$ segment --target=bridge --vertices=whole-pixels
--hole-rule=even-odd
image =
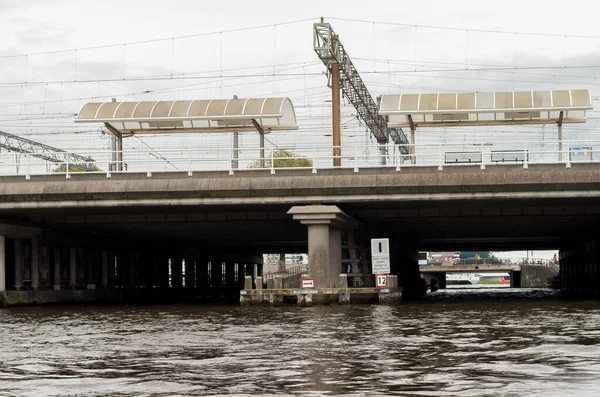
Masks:
[[[85,159],[95,159],[93,168],[65,152],[58,161],[26,154],[15,159],[0,151],[0,304],[71,300],[153,299],[234,299],[242,288],[252,297],[263,294],[248,291],[263,288],[261,253],[309,252],[308,274],[315,280],[317,299],[328,302],[337,294],[345,302],[353,287],[371,295],[374,282],[369,261],[369,240],[378,237],[389,237],[392,293],[417,296],[423,289],[417,259],[418,251],[541,249],[560,249],[562,289],[570,292],[599,293],[597,224],[600,219],[600,166],[596,158],[599,142],[563,139],[563,125],[586,122],[586,112],[593,110],[591,93],[587,89],[504,92],[406,93],[373,98],[332,26],[322,21],[313,25],[313,48],[331,80],[331,131],[332,145],[311,146],[308,141],[290,148],[275,146],[269,154],[265,147],[266,133],[300,129],[290,98],[243,98],[87,103],[81,109],[73,122],[93,124],[111,137],[111,150],[89,151]],[[556,127],[556,141],[417,142],[417,129],[515,125],[546,125]],[[231,133],[233,144],[189,149],[127,150],[123,139],[140,134],[164,135],[179,133]],[[343,95],[354,108],[357,117],[376,141],[377,155],[370,152],[371,145],[342,145],[340,109]],[[258,146],[239,145],[239,132],[258,134]],[[282,289],[279,275],[271,283]]]
[[[0,197],[4,258],[1,285],[13,300],[66,299],[79,291],[88,298],[144,294],[161,295],[156,290],[206,296],[234,296],[244,285],[244,277],[261,275],[260,254],[270,252],[309,252],[309,270],[319,287],[338,287],[345,241],[364,258],[368,256],[368,240],[378,237],[390,237],[392,270],[407,293],[420,282],[416,252],[470,249],[560,249],[563,287],[566,291],[598,292],[595,236],[591,233],[600,218],[600,164],[592,163],[552,164],[504,164],[445,167],[402,167],[306,169],[251,170],[198,172],[84,173],[0,177]],[[351,272],[359,285],[370,271],[367,264],[355,260]]]
[[[482,264],[480,265],[467,265],[445,266],[434,266],[420,267],[419,271],[422,273],[437,273],[441,272],[446,273],[457,273],[480,272],[502,272],[521,271],[521,264],[501,264],[497,265],[493,264]]]

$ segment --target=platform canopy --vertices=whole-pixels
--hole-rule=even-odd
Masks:
[[[149,134],[172,133],[213,132],[230,132],[253,131],[266,132],[280,130],[293,130],[298,129],[294,108],[289,98],[252,98],[250,99],[227,99],[172,101],[134,102],[118,102],[88,103],[81,109],[75,122],[88,123],[105,123],[112,129],[124,134]]]
[[[490,92],[420,94],[382,95],[379,113],[388,117],[388,128],[408,127],[413,129],[418,126],[431,127],[510,124],[582,123],[586,122],[586,111],[592,109],[590,94],[589,90],[556,90],[550,91]]]

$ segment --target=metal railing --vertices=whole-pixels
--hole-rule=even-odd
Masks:
[[[451,262],[446,262],[434,264],[429,264],[432,266],[464,266],[495,265],[533,265],[542,266],[559,265],[559,262],[546,258],[513,258],[509,259],[495,258],[483,258],[479,259],[475,258],[467,258],[463,259],[456,259]]]
[[[370,145],[341,146],[342,168],[349,168],[358,173],[362,168],[381,167],[394,167],[399,170],[406,167],[455,167],[476,166],[483,167],[500,164],[519,164],[525,168],[533,164],[564,164],[568,167],[574,162],[600,163],[600,141],[579,141],[563,141],[562,150],[556,142],[540,141],[506,141],[492,144],[488,142],[471,144],[457,143],[431,143],[412,145],[387,144],[387,152],[380,151]],[[219,146],[190,149],[166,149],[148,151],[127,149],[123,151],[123,162],[115,162],[113,152],[106,150],[87,151],[80,148],[73,150],[79,153],[83,152],[91,158],[97,159],[91,172],[110,175],[114,173],[144,172],[151,176],[151,172],[184,172],[189,174],[202,171],[228,171],[232,173],[243,170],[269,170],[273,174],[282,169],[309,169],[315,173],[322,169],[331,169],[334,157],[332,145],[297,145],[285,148],[277,147],[267,148],[265,156],[261,158],[259,147],[232,148]],[[0,175],[37,175],[56,174],[69,176],[77,171],[67,155],[65,162],[54,163],[29,155],[3,151],[0,154]],[[407,156],[401,148],[413,148]]]
[[[308,265],[303,264],[280,271],[265,273],[263,275],[263,282],[267,282],[268,280],[278,276],[284,278],[304,273],[308,271]]]

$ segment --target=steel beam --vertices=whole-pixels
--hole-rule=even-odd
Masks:
[[[8,133],[0,131],[0,147],[13,152],[27,154],[56,164],[69,164],[70,167],[80,169],[83,171],[88,171],[93,170],[94,159],[70,153],[64,150],[47,145]]]

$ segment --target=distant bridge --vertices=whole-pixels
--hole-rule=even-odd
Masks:
[[[440,266],[423,266],[419,269],[421,273],[469,273],[478,272],[476,273],[485,272],[500,272],[521,271],[521,266],[517,264],[503,264],[495,265],[482,264],[478,265],[462,265]]]

